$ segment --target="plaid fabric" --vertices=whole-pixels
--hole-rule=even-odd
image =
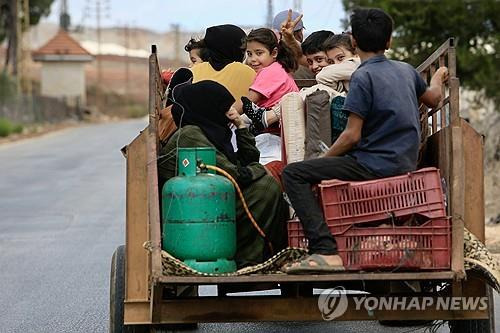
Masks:
[[[320,148],[320,141],[322,141],[325,145],[330,146],[331,133],[330,122],[330,107],[329,96],[327,92],[322,90],[318,90],[307,96],[305,100],[306,108],[306,127],[305,150],[304,160],[308,160],[313,158],[317,158],[322,152]]]
[[[346,127],[349,113],[342,109],[344,104],[345,98],[346,97],[338,96],[332,100],[330,111],[331,111],[332,140],[333,144],[339,136]]]

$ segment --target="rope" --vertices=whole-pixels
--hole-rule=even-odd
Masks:
[[[260,235],[267,243],[271,257],[274,253],[272,244],[269,240],[264,232],[259,226],[253,216],[249,209],[245,199],[241,190],[235,179],[226,171],[216,166],[208,165],[202,163],[199,165],[200,169],[207,169],[215,171],[223,175],[231,181],[235,187],[243,205],[243,207],[247,215],[254,227]]]

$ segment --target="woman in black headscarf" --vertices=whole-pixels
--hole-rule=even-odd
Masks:
[[[240,28],[234,25],[227,24],[207,28],[203,41],[205,46],[203,50],[203,57],[208,61],[196,65],[191,68],[193,75],[193,83],[205,80],[211,80],[219,83],[227,88],[236,101],[240,101],[240,98],[247,95],[250,86],[253,82],[255,77],[255,71],[248,66],[242,63],[244,56],[244,49],[242,49],[243,40],[246,36],[245,32]]]
[[[177,147],[214,147],[216,151],[216,165],[229,173],[235,178],[242,190],[249,209],[271,242],[275,253],[286,246],[286,222],[287,206],[282,197],[280,186],[273,178],[267,174],[263,166],[258,163],[260,152],[256,149],[254,138],[240,120],[236,112],[231,112],[235,117],[233,123],[237,126],[236,135],[238,150],[234,152],[231,142],[231,132],[228,127],[229,120],[226,114],[234,102],[234,98],[226,88],[217,82],[204,80],[194,84],[186,83],[172,88],[172,99],[174,103],[172,110],[172,117],[178,129],[161,148],[158,169],[161,184],[176,175],[176,165]],[[236,210],[237,232],[237,250],[235,258],[238,268],[256,264],[265,261],[270,255],[265,242],[253,227],[244,210],[240,200],[237,200]]]
[[[220,71],[227,65],[233,62],[242,62],[244,58],[244,52],[241,46],[243,41],[246,36],[245,32],[240,28],[233,25],[227,24],[207,28],[204,40],[203,38],[206,47],[205,54],[204,54],[208,61],[215,70]]]

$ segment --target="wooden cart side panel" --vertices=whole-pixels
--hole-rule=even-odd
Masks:
[[[441,45],[423,62],[416,68],[417,71],[422,72],[423,72],[429,69],[432,64],[439,60],[439,59],[442,55],[446,55],[449,50],[450,47],[454,47],[454,38],[450,38],[447,40]],[[454,71],[453,74],[455,73]]]
[[[157,157],[155,139],[151,133],[149,133],[147,143],[147,185],[148,189],[147,191],[148,197],[147,201],[148,205],[148,214],[150,242],[152,252],[151,265],[151,270],[152,278],[155,279],[162,275],[161,254],[161,239],[160,218],[159,197],[158,188]]]
[[[297,298],[293,297],[231,296],[233,297],[211,297],[189,298],[163,301],[160,320],[153,323],[160,324],[218,322],[299,321],[324,321],[318,306],[318,296]],[[431,307],[425,310],[380,310],[370,311],[356,309],[356,305],[352,296],[347,296],[347,307],[345,312],[334,321],[385,320],[401,320],[401,318],[412,318],[412,320],[449,320],[472,319],[488,319],[488,310],[464,311],[460,310],[438,311]],[[129,322],[137,324],[148,323],[149,304],[144,302],[131,304],[134,310],[134,321]],[[409,300],[410,294],[400,296],[406,296]],[[438,302],[434,298],[433,305]],[[421,299],[418,304],[423,304]]]
[[[417,69],[427,81],[439,66],[447,65],[449,72],[448,89],[443,89],[444,93],[448,92],[448,96],[443,95],[443,99],[436,108],[426,113],[431,123],[430,128],[434,138],[428,140],[436,146],[432,149],[434,165],[437,164],[446,180],[448,204],[448,213],[452,218],[452,246],[451,269],[457,274],[457,278],[465,277],[463,258],[463,243],[465,211],[465,166],[462,131],[459,108],[459,80],[456,76],[456,55],[454,38],[450,38],[444,43],[425,61]],[[440,113],[438,118],[436,112]]]
[[[181,284],[204,285],[215,284],[219,285],[224,284],[248,284],[269,283],[273,282],[280,283],[308,283],[325,282],[332,283],[334,287],[336,283],[348,281],[402,281],[425,280],[452,280],[454,276],[453,272],[447,271],[426,272],[423,271],[419,272],[349,272],[329,274],[310,275],[292,274],[262,274],[234,276],[163,276],[159,281],[166,284]]]
[[[456,73],[455,46],[454,38],[449,38],[431,55],[420,65],[416,68],[420,75],[429,86],[433,75],[439,67],[444,66],[448,67],[450,75],[450,79],[442,86],[442,99],[436,107],[431,109],[422,104],[420,108],[421,115],[426,115],[428,120],[424,120],[425,124],[429,125],[422,128],[423,135],[427,134],[429,136],[449,125],[452,117],[454,116],[458,117],[458,102],[456,103],[459,94],[458,87],[458,79],[455,77]]]
[[[127,157],[126,218],[126,273],[125,277],[126,283],[125,296],[125,300],[148,300],[149,294],[148,289],[149,283],[150,261],[148,252],[143,248],[143,243],[149,240],[149,233],[147,220],[148,216],[147,186],[146,151],[147,131],[143,131],[127,148]]]
[[[224,304],[215,298],[188,299],[164,302],[162,316],[162,323],[188,322],[231,322],[254,321],[323,321],[322,315],[318,307],[318,296],[313,297],[289,298],[265,298],[233,297],[226,299]],[[378,320],[400,320],[405,317],[414,320],[446,320],[472,318],[477,319],[488,319],[488,310],[466,311],[407,310],[381,310],[369,311],[356,309],[354,297],[348,296],[348,305],[346,311],[339,317],[334,320],[339,321]]]
[[[451,269],[457,274],[457,278],[465,278],[464,259],[464,250],[463,246],[464,240],[465,194],[465,180],[464,159],[462,139],[462,131],[461,127],[451,127],[451,163],[450,186],[450,201],[452,221],[452,246]]]
[[[156,279],[162,275],[161,256],[161,239],[160,216],[158,185],[158,173],[157,168],[158,144],[157,126],[158,124],[159,110],[161,102],[160,79],[159,69],[156,52],[156,47],[153,47],[153,52],[149,59],[149,123],[147,141],[147,177],[148,195],[147,199],[148,205],[148,216],[151,247],[152,251],[151,266],[152,279]]]
[[[427,149],[426,164],[435,166],[440,169],[441,175],[445,180],[446,185],[445,192],[448,199],[447,206],[447,213],[452,216],[452,248],[451,269],[456,273],[458,278],[464,277],[463,258],[463,238],[464,216],[464,194],[464,175],[465,177],[462,147],[462,139],[461,128],[448,126],[440,130],[429,137],[427,144]]]
[[[463,193],[464,197],[464,216],[463,220],[464,226],[483,242],[485,241],[484,210],[484,189],[483,140],[482,136],[475,131],[465,120],[460,119],[462,142],[463,162],[463,171],[465,180]],[[461,288],[463,296],[486,296],[488,291],[483,279],[468,274],[467,281],[464,281]]]
[[[466,121],[462,119],[462,140],[464,156],[465,184],[465,206],[464,219],[465,227],[470,231],[484,243],[485,239],[485,227],[484,223],[485,219],[484,202],[484,171],[483,152],[484,144],[483,137],[474,130]]]

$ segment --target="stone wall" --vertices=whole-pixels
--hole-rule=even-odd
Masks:
[[[6,118],[16,123],[24,124],[45,123],[57,123],[62,121],[71,119],[80,120],[83,116],[83,110],[80,102],[78,98],[72,98],[70,104],[66,98],[55,98],[40,96],[20,96],[7,101],[0,103],[0,117]]]

